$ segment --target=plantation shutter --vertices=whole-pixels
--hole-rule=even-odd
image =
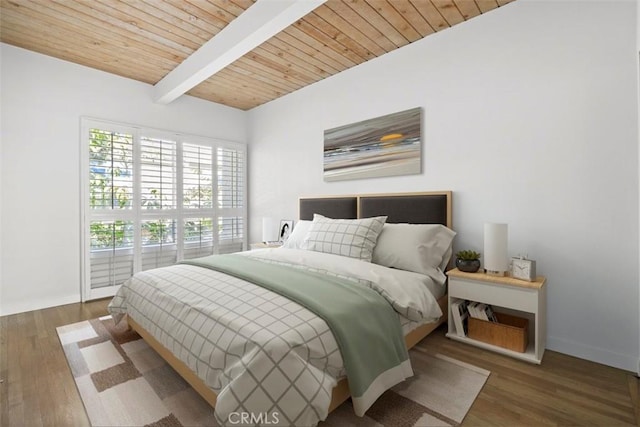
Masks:
[[[211,255],[214,253],[213,218],[186,218],[184,221],[184,259],[188,259]]]
[[[82,118],[83,186],[83,256],[82,260],[83,300],[113,295],[119,286],[136,272],[174,264],[177,260],[244,250],[246,246],[246,146],[239,144]]]
[[[133,134],[124,132],[108,131],[92,128],[89,131],[89,185],[91,189],[89,201],[89,225],[90,247],[89,274],[92,287],[96,289],[119,285],[131,276],[134,268],[133,245],[133,234],[134,230],[132,196],[134,188],[133,175]]]
[[[141,246],[141,270],[146,270],[174,264],[177,260],[177,168],[177,141],[141,136],[140,141],[140,182],[141,234],[140,238]]]
[[[184,258],[187,259],[210,255],[214,253],[215,242],[213,229],[214,219],[213,191],[214,173],[214,147],[191,143],[183,143],[183,206],[186,217],[184,221]]]
[[[245,219],[243,214],[245,206],[245,185],[246,163],[244,150],[227,147],[219,147],[217,151],[218,196],[217,201],[218,207],[219,253],[227,253],[240,251],[244,240]]]

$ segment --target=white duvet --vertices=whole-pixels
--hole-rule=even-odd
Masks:
[[[422,274],[390,268],[376,264],[333,254],[296,249],[278,248],[271,248],[239,253],[241,255],[270,262],[290,265],[309,270],[333,275],[366,284],[382,295],[394,308],[398,313],[413,321],[420,322],[436,321],[443,315],[435,297],[444,294],[444,284],[439,276],[431,277]]]

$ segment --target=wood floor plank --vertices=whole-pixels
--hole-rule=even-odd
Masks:
[[[440,353],[491,371],[489,379],[462,425],[475,426],[487,425],[496,426],[590,425],[603,426],[630,426],[638,422],[633,410],[632,398],[628,385],[628,372],[551,351],[546,351],[542,365],[534,365],[449,340],[437,331],[417,345],[418,350],[433,353]]]
[[[7,378],[8,372],[8,357],[7,352],[8,344],[7,340],[8,326],[8,316],[0,317],[0,425],[4,426],[9,424],[9,415],[8,408],[9,406],[7,388],[8,390],[8,382]]]
[[[491,375],[461,426],[485,427],[540,426],[640,426],[638,415],[639,380],[631,373],[547,350],[541,365],[534,365],[447,339],[444,335],[446,328],[441,327],[413,348],[427,354],[442,354],[490,371]],[[89,422],[56,333],[56,327],[105,315],[109,299],[81,304],[73,304],[9,316],[0,317],[0,379],[5,379],[0,385],[0,426],[88,426]]]
[[[637,426],[640,427],[640,379],[638,376],[631,374],[627,375],[630,397],[631,395],[631,401],[633,406],[636,419]]]

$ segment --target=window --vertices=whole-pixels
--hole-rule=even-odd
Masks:
[[[239,144],[82,118],[83,224],[83,300],[113,295],[119,286],[136,272],[174,264],[178,260],[243,250],[246,246],[245,234],[246,216],[246,146]]]

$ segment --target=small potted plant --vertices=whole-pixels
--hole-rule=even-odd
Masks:
[[[473,273],[477,272],[480,267],[480,263],[479,259],[481,254],[472,250],[463,250],[456,253],[456,267],[461,271],[466,272]]]

